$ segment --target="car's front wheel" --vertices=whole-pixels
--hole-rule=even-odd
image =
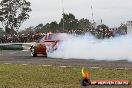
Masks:
[[[37,57],[37,53],[36,53],[34,48],[33,47],[29,50],[31,50],[31,56],[33,57]]]

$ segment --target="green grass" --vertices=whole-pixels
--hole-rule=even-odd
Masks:
[[[84,87],[81,86],[79,80],[80,80],[82,76],[81,75],[81,67],[70,67],[64,68],[55,66],[51,67],[47,67],[40,65],[28,65],[10,64],[6,65],[4,64],[0,64],[0,88],[84,88]],[[132,81],[132,69],[118,69],[104,68],[94,69],[85,67],[85,69],[89,71],[90,79],[127,79]],[[85,88],[123,88],[132,88],[132,86],[90,86],[88,87]]]

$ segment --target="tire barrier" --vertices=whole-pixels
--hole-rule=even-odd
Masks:
[[[1,45],[0,46],[0,50],[23,50],[23,49],[22,45],[24,44],[4,44],[6,45],[3,44]]]

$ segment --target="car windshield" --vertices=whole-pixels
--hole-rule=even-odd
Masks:
[[[67,39],[67,35],[64,33],[52,33],[54,34],[49,34],[48,39],[49,40],[63,40]]]
[[[36,41],[37,43],[42,42],[45,36],[46,35],[40,35],[36,37]]]
[[[49,34],[48,39],[49,40],[56,40],[56,36],[58,35],[55,34]]]
[[[50,34],[48,35],[48,39],[47,39],[45,35],[39,42],[43,43],[45,40],[46,39],[47,40],[56,40],[54,41],[59,40],[66,40],[70,37],[67,37],[67,34],[63,33],[52,33],[54,34]]]

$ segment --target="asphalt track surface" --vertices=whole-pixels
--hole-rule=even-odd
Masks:
[[[8,50],[2,50],[4,51],[0,51],[0,63],[3,64],[10,64],[8,63],[15,64],[40,64],[45,65],[60,66],[82,66],[95,67],[99,67],[114,68],[132,68],[132,62],[129,62],[125,60],[117,61],[100,61],[89,59],[90,60],[80,59],[70,59],[54,58],[50,58],[42,56],[41,55],[37,57],[31,57],[30,55],[30,51],[23,51],[15,50],[17,51],[10,50],[6,51]]]

